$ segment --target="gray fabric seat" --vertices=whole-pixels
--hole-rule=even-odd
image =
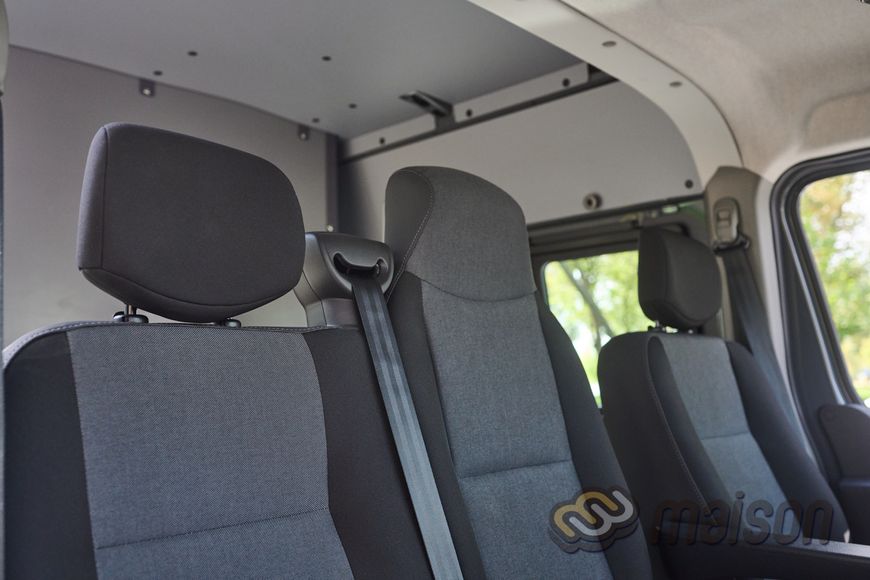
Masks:
[[[560,502],[573,501],[581,490],[625,485],[584,373],[568,337],[540,301],[532,275],[525,219],[517,203],[493,184],[461,171],[431,167],[414,167],[397,172],[387,185],[386,242],[394,250],[398,273],[389,297],[390,311],[438,487],[465,576],[471,578],[644,578],[652,574],[643,536],[639,529],[602,551],[562,551],[550,536],[550,514]]]
[[[661,523],[662,513],[656,510],[667,503],[688,500],[701,507],[718,501],[732,507],[739,498],[746,507],[741,524],[747,526],[749,512],[775,526],[775,515],[749,509],[755,501],[767,501],[776,511],[787,501],[797,502],[807,514],[820,501],[831,507],[830,533],[822,521],[811,522],[802,532],[806,536],[843,540],[848,526],[836,498],[802,444],[797,427],[780,403],[752,355],[740,344],[698,334],[698,328],[717,314],[721,305],[721,280],[715,256],[706,246],[680,234],[662,229],[645,229],[641,234],[639,246],[639,296],[641,308],[649,318],[678,332],[667,332],[657,328],[614,338],[602,349],[599,364],[605,422],[628,480],[641,506],[641,515],[648,529]],[[665,520],[678,518],[672,512]]]
[[[406,578],[431,576],[401,474],[363,337],[357,329],[242,328],[228,319],[289,292],[299,279],[304,252],[302,217],[292,186],[276,168],[264,160],[225,147],[173,133],[129,125],[107,125],[92,144],[83,191],[78,264],[88,279],[126,304],[177,320],[182,324],[150,324],[130,312],[111,321],[61,324],[28,334],[4,351],[7,421],[6,444],[6,576],[12,578],[210,577]]]

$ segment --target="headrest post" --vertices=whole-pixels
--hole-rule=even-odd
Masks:
[[[137,307],[127,304],[126,303],[124,311],[118,312],[112,317],[115,322],[140,323],[147,323],[150,321],[146,316],[137,314]]]

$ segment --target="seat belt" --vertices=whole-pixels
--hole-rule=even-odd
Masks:
[[[713,249],[722,260],[725,270],[736,339],[750,350],[772,388],[779,403],[785,411],[790,421],[800,434],[804,433],[795,414],[795,408],[788,394],[788,387],[781,371],[773,344],[767,315],[749,258],[750,240],[739,231],[739,207],[733,198],[719,199],[714,208],[716,242]],[[806,439],[802,437],[808,451],[813,455]]]
[[[398,348],[381,285],[371,269],[365,271],[349,267],[345,273],[352,286],[354,298],[360,317],[396,447],[432,571],[436,580],[461,579],[462,573],[434,477],[411,396],[410,389]]]

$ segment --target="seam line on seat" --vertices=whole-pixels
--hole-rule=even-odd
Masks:
[[[429,198],[429,202],[426,213],[417,230],[407,250],[390,286],[387,291],[385,299],[389,300],[401,276],[405,271],[409,260],[412,254],[415,249],[421,235],[431,216],[434,206],[434,188],[429,178],[420,172],[409,169],[403,170],[414,175],[424,180],[427,185]]]
[[[748,431],[744,431],[733,433],[718,435],[707,436],[698,438],[704,441],[715,439],[727,438],[739,436],[744,435],[752,435],[750,431],[746,430]]]
[[[529,292],[513,297],[491,299],[483,298],[474,298],[461,295],[442,288],[435,284],[427,280],[418,277],[422,282],[439,291],[450,296],[471,302],[491,304],[497,304],[507,302],[517,301],[532,296],[538,291],[534,288]]]
[[[564,460],[560,460],[544,462],[536,464],[526,465],[493,470],[485,473],[469,475],[460,477],[459,480],[464,480],[478,478],[496,474],[525,469],[530,469],[534,468],[567,463],[572,463],[572,459],[566,459]]]
[[[233,528],[285,519],[294,519],[320,512],[329,512],[328,507],[321,508],[299,512],[294,514],[282,515],[237,523],[173,534],[148,538],[96,547],[95,550],[101,550],[154,542],[181,537]]]
[[[672,431],[662,404],[657,392],[651,373],[649,363],[649,350],[651,341],[647,341],[644,350],[643,355],[645,359],[643,367],[646,371],[647,375],[646,385],[653,401],[659,418],[662,423],[667,434],[668,441],[677,459],[679,464],[687,478],[690,486],[694,492],[701,505],[706,507],[706,500],[689,469],[675,436]],[[659,340],[657,336],[651,338]]]

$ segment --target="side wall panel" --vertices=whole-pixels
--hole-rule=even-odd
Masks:
[[[567,217],[585,213],[581,201],[590,192],[602,194],[605,209],[698,193],[700,185],[693,159],[685,141],[671,120],[652,102],[622,83],[607,85],[389,151],[344,164],[341,169],[341,212],[340,227],[343,231],[378,238],[383,236],[384,189],[389,177],[394,171],[410,165],[441,165],[466,170],[494,182],[516,198],[523,208],[529,223]]]

